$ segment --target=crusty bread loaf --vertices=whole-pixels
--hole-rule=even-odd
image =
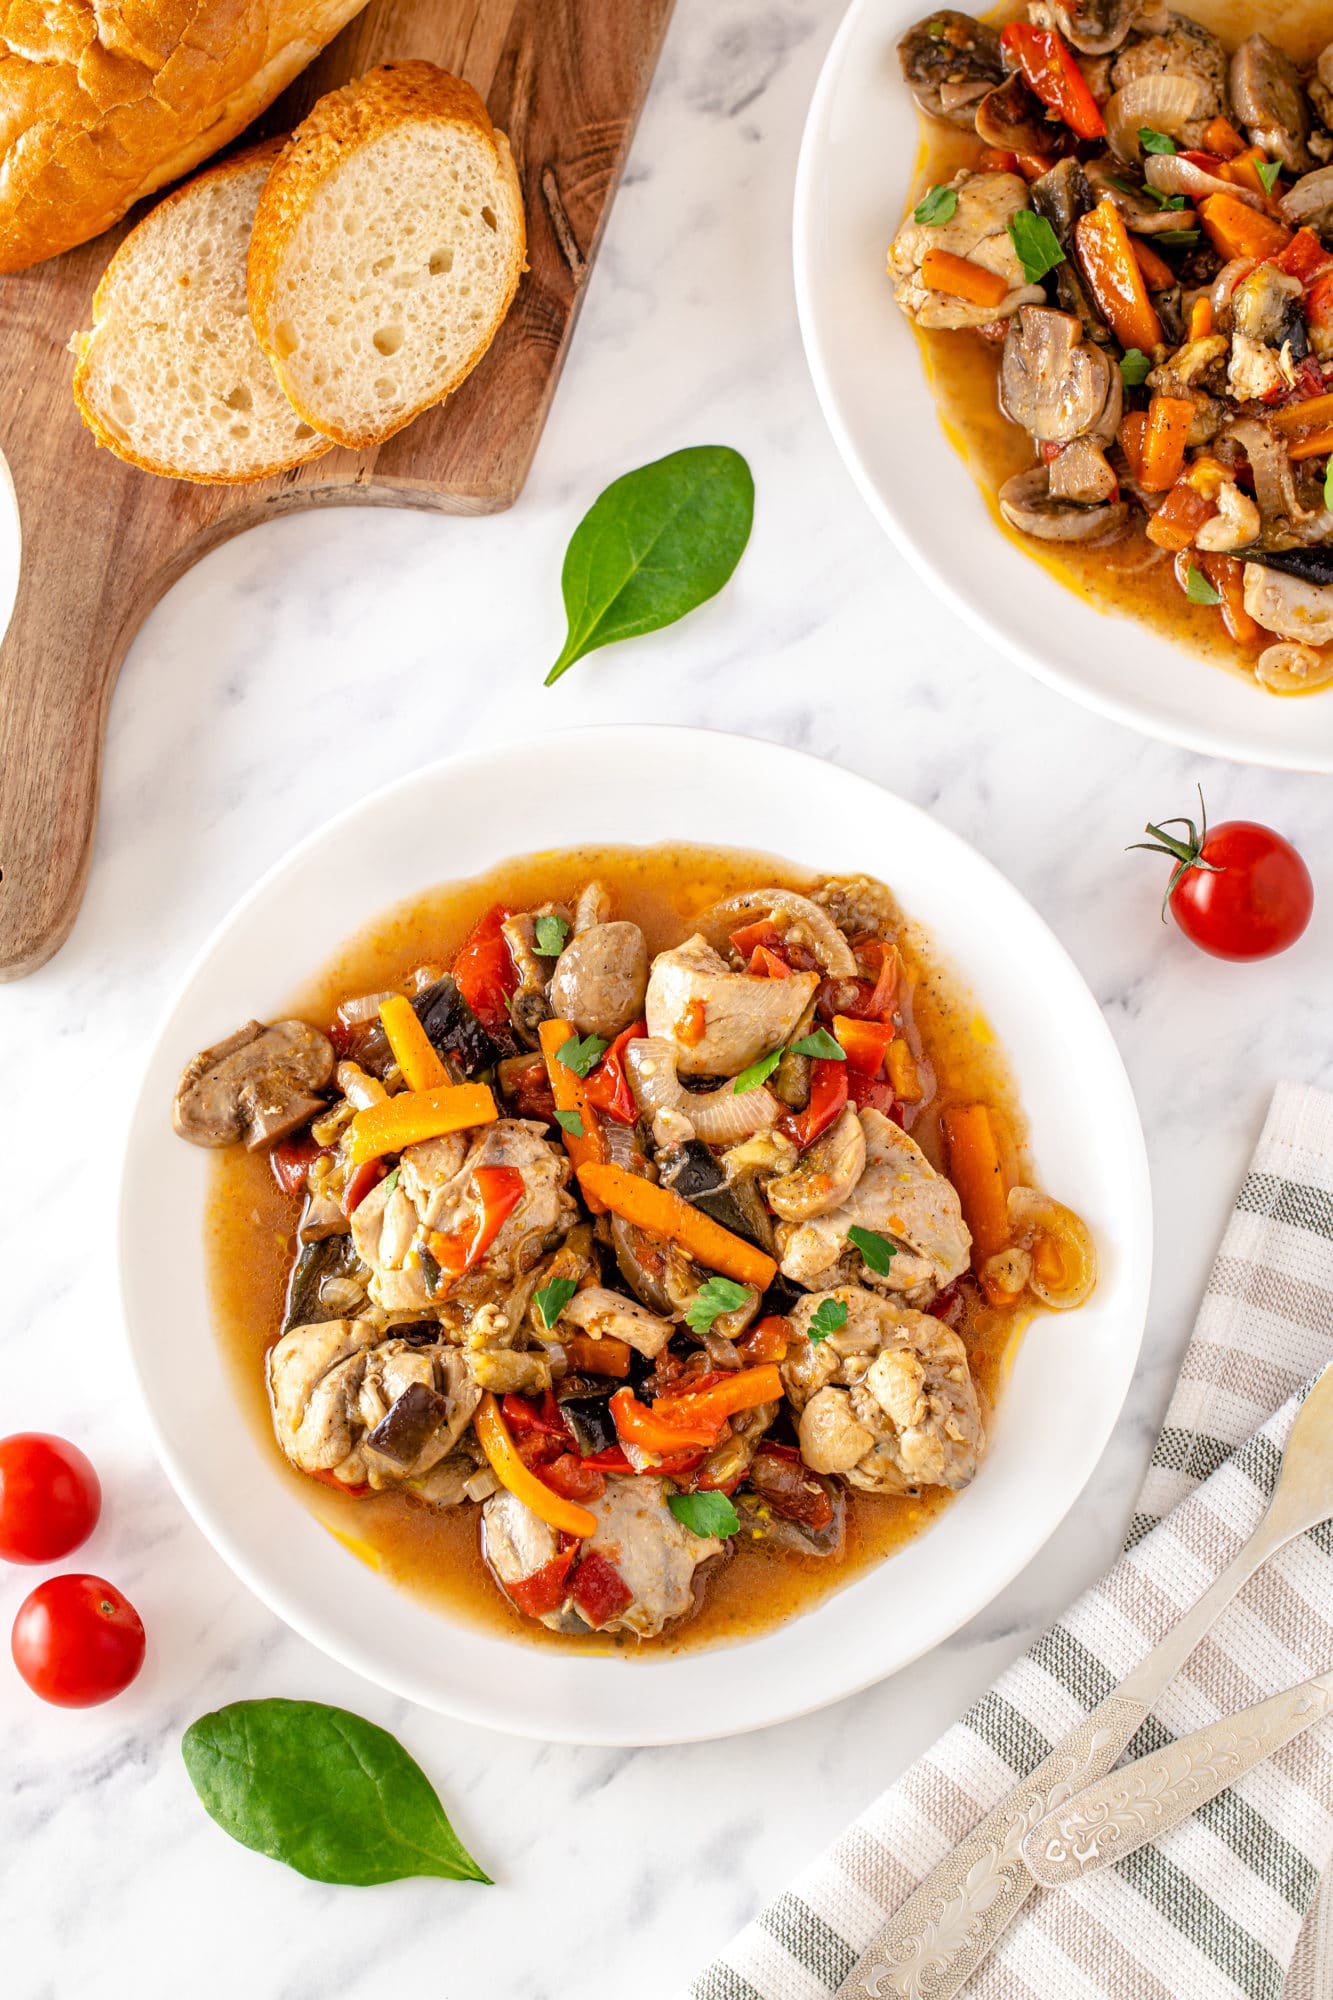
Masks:
[[[135,201],[187,173],[242,131],[364,5],[366,0],[0,0],[0,272],[15,271],[87,240],[119,220]]]
[[[329,442],[305,424],[287,401],[253,333],[245,299],[246,258],[257,201],[282,140],[273,140],[208,170],[159,203],[127,236],[111,261],[93,299],[93,331],[75,337],[74,399],[97,440],[121,457],[150,471],[202,482],[253,481],[329,450]]]
[[[494,129],[482,101],[470,86],[425,61],[385,65],[319,101],[277,160],[259,203],[249,257],[249,302],[256,333],[293,405],[313,428],[346,445],[365,448],[387,438],[456,387],[482,357],[508,310],[524,266],[526,240],[521,190],[506,138]]]

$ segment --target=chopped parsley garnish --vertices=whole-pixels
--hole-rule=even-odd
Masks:
[[[732,1501],[723,1493],[715,1491],[702,1491],[693,1493],[676,1493],[668,1498],[667,1505],[674,1517],[693,1534],[701,1538],[716,1537],[725,1539],[739,1531],[740,1521]]]
[[[1155,202],[1159,209],[1177,211],[1184,208],[1187,199],[1182,194],[1168,194],[1148,184],[1140,186],[1107,174],[1106,183],[1134,199],[1147,198]]]
[[[848,1308],[844,1302],[831,1298],[825,1298],[812,1316],[806,1330],[810,1344],[817,1344],[842,1328],[848,1318]]]
[[[556,1060],[582,1078],[586,1078],[609,1047],[609,1042],[591,1033],[582,1039],[576,1034],[572,1034],[556,1053]]]
[[[569,926],[565,919],[554,913],[538,915],[535,921],[535,950],[539,955],[554,958],[560,955],[569,932]]]
[[[584,1127],[582,1117],[578,1111],[557,1109],[555,1115],[558,1123],[565,1132],[576,1138],[584,1136]]]
[[[813,1058],[846,1061],[846,1052],[827,1030],[821,1027],[790,1046],[793,1053]]]
[[[544,1327],[549,1331],[554,1327],[561,1314],[576,1292],[577,1284],[574,1279],[556,1277],[534,1293],[534,1301]]]
[[[1177,142],[1168,135],[1147,126],[1138,129],[1138,135],[1143,151],[1150,154],[1173,155],[1178,152]]]
[[[1271,195],[1281,172],[1281,161],[1256,161],[1256,168],[1266,193]]]
[[[1158,232],[1154,239],[1155,243],[1168,247],[1195,247],[1201,240],[1201,231],[1197,229],[1181,229]]]
[[[733,1094],[745,1094],[764,1083],[781,1061],[784,1051],[782,1046],[768,1052],[746,1068],[734,1079]]]
[[[1215,606],[1221,603],[1221,595],[1204,573],[1193,562],[1187,566],[1186,587],[1186,596],[1191,602],[1201,605]]]
[[[753,1296],[751,1289],[725,1277],[716,1275],[706,1280],[689,1305],[685,1313],[686,1322],[695,1333],[702,1335],[708,1332],[717,1318],[742,1308]]]
[[[1032,211],[1023,209],[1017,211],[1009,220],[1007,230],[1023,269],[1026,282],[1036,284],[1051,270],[1067,260],[1050,221]]]
[[[1140,386],[1144,383],[1152,367],[1151,359],[1138,348],[1134,347],[1126,351],[1120,361],[1119,367],[1124,387],[1129,388]]]
[[[896,1246],[881,1234],[853,1224],[847,1231],[848,1241],[860,1252],[868,1268],[874,1273],[882,1276],[888,1274],[892,1258],[897,1254]]]
[[[936,183],[914,208],[913,215],[916,223],[928,226],[937,226],[949,222],[956,212],[958,204],[957,189]]]
[[[1333,455],[1331,455],[1327,463],[1323,487],[1323,502],[1326,510],[1333,512]]]
[[[400,1173],[400,1168],[395,1166],[385,1179],[384,1186],[386,1195],[390,1195],[398,1185]]]

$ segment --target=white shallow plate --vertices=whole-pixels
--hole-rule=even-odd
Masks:
[[[1152,735],[1215,755],[1298,770],[1333,771],[1333,693],[1280,698],[1162,638],[1149,626],[1096,610],[996,529],[968,466],[943,433],[914,334],[895,304],[884,267],[887,249],[898,227],[919,144],[918,113],[900,74],[895,48],[902,31],[926,12],[923,0],[852,0],[815,89],[801,149],[794,204],[794,271],[800,324],[817,395],[844,461],[878,521],[936,592],[968,623],[1038,678],[1095,710]]]
[[[1019,894],[956,836],[873,784],[786,749],[719,734],[665,728],[584,730],[559,736],[560,785],[551,786],[552,738],[436,764],[376,794],[297,847],[237,906],[197,957],[158,1035],[132,1123],[121,1202],[121,1279],[132,1348],[163,1464],[190,1512],[231,1568],[281,1617],[328,1653],[391,1691],[468,1720],[539,1737],[610,1745],[683,1741],[764,1726],[835,1700],[901,1667],[970,1619],[1029,1561],[1075,1501],[1109,1435],[1131,1379],[1141,1339],[1150,1271],[1151,1216],[1145,1147],[1127,1079],[1102,1015],[1068,957]],[[472,876],[513,854],[583,844],[668,842],[704,832],[713,843],[756,849],[825,870],[862,870],[885,878],[969,983],[1015,1066],[1042,1179],[1092,1223],[1103,1269],[1095,1297],[1074,1316],[1039,1316],[1023,1340],[980,1476],[925,1536],[802,1617],[744,1644],[672,1657],[590,1658],[505,1640],[436,1612],[359,1563],[300,1503],[236,1403],[210,1321],[201,1242],[208,1156],[173,1137],[169,1101],[184,1061],[249,1018],[271,1016],[352,935],[388,906],[441,881]]]

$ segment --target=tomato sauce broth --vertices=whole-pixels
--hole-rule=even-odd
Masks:
[[[597,1652],[640,1650],[636,1639],[560,1636],[515,1612],[490,1578],[480,1552],[479,1508],[467,1505],[436,1513],[397,1493],[346,1496],[290,1468],[272,1433],[264,1359],[280,1332],[287,1278],[295,1253],[300,1200],[279,1190],[266,1157],[230,1148],[215,1158],[206,1216],[206,1265],[215,1326],[237,1397],[294,1494],[357,1558],[450,1616],[529,1642]],[[469,882],[444,885],[389,911],[346,945],[286,1009],[323,1025],[331,1021],[340,999],[400,984],[419,963],[449,963],[476,919],[496,901],[527,909],[548,899],[568,902],[595,875],[611,890],[616,914],[642,926],[651,954],[683,939],[708,905],[743,888],[772,883],[805,891],[820,878],[759,854],[682,846],[573,850],[517,859]],[[690,1649],[749,1636],[795,1616],[920,1533],[952,1496],[937,1491],[903,1499],[848,1493],[846,1542],[838,1558],[792,1557],[736,1539],[726,1560],[705,1570],[702,1607],[694,1617],[649,1643],[653,1651]],[[925,939],[909,923],[899,940],[912,996],[908,1037],[933,1074],[933,1094],[908,1118],[913,1135],[939,1166],[939,1116],[952,1103],[983,1099],[998,1111],[1011,1142],[1010,1177],[1029,1180],[1023,1121],[1003,1053],[959,981],[932,959]],[[990,1308],[977,1299],[960,1327],[985,1411],[994,1405],[1027,1314]]]

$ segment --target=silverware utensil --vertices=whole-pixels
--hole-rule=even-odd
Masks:
[[[1213,1624],[1262,1564],[1281,1546],[1333,1515],[1333,1365],[1320,1374],[1296,1416],[1271,1502],[1254,1532],[1228,1566],[1124,1681],[974,1828],[881,1928],[839,1989],[835,2000],[950,2000],[973,1974],[1038,1884],[1021,1851],[1026,1836],[1060,1806],[1110,1771],[1163,1691]]]
[[[1112,1772],[1048,1815],[1022,1842],[1023,1858],[1039,1886],[1064,1887],[1088,1872],[1112,1864],[1171,1829],[1281,1747],[1333,1711],[1332,1673],[1311,1679],[1210,1724]]]

